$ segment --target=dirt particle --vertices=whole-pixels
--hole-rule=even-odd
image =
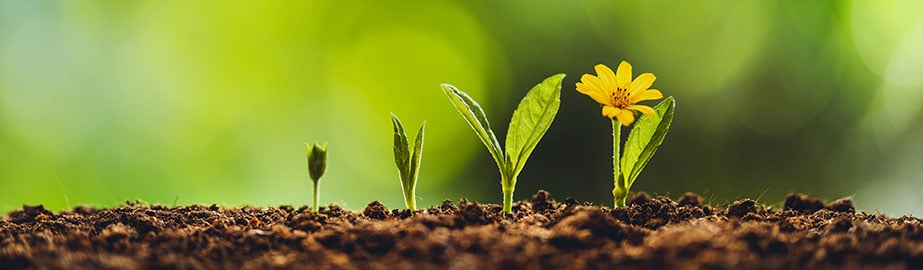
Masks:
[[[548,240],[550,244],[563,249],[594,247],[604,245],[607,239],[613,241],[620,241],[634,236],[638,242],[647,232],[638,232],[639,228],[633,228],[607,215],[598,209],[586,208],[580,208],[572,215],[566,217],[558,223],[554,225],[552,235]]]
[[[748,214],[756,211],[756,202],[750,199],[746,199],[744,200],[736,201],[727,208],[727,215],[730,217],[742,218]]]
[[[846,216],[839,216],[833,220],[828,227],[828,231],[833,232],[846,232],[850,230],[854,226],[850,218]]]
[[[405,219],[413,216],[414,214],[414,212],[409,209],[397,210],[399,209],[395,209],[393,210],[392,211],[392,216],[395,216],[400,218],[401,219]]]
[[[349,211],[347,211],[336,205],[331,205],[328,207],[322,207],[320,208],[320,212],[324,213],[330,217],[334,217],[332,218],[347,216],[350,214]],[[370,203],[370,205],[376,203],[380,205],[382,204],[378,201]],[[386,212],[386,208],[385,211],[383,212]],[[384,207],[383,204],[382,207]]]
[[[540,190],[532,196],[531,201],[532,206],[532,210],[538,212],[543,212],[553,208],[553,202],[550,198],[550,193],[544,190]]]
[[[440,206],[439,205],[439,209],[445,213],[453,212],[457,210],[457,208],[451,200],[444,200]]]
[[[485,210],[475,202],[469,202],[465,200],[461,200],[459,203],[460,207],[459,212],[464,223],[476,225],[481,225],[488,224],[492,221],[487,217]]]
[[[364,209],[363,214],[367,217],[374,219],[381,220],[387,218],[388,214],[388,209],[380,202],[376,200],[368,204],[366,208]]]
[[[650,201],[651,200],[651,196],[645,192],[637,192],[632,195],[628,200],[627,204],[630,205],[642,205]]]
[[[116,223],[108,226],[101,232],[99,236],[107,242],[114,242],[118,240],[123,239],[130,237],[132,230],[132,228],[121,223]]]
[[[357,238],[357,244],[370,254],[375,255],[381,255],[390,252],[394,247],[396,243],[395,235],[387,231],[377,230],[364,230],[359,232],[364,236]]]
[[[698,207],[702,206],[702,202],[700,197],[696,194],[692,193],[685,193],[683,196],[678,199],[677,203],[681,206],[694,206]]]
[[[855,213],[856,211],[852,199],[848,198],[843,198],[845,199],[840,199],[833,202],[826,206],[826,209],[836,212],[845,213]]]
[[[792,210],[804,213],[812,213],[819,210],[824,208],[824,203],[822,200],[813,198],[804,194],[793,193],[795,194],[790,194],[785,198],[783,209],[786,210]]]
[[[80,215],[85,215],[83,216],[91,215],[95,214],[97,211],[97,209],[84,205],[79,205],[73,209],[72,213]]]
[[[36,217],[40,215],[53,216],[53,213],[45,209],[43,205],[31,206],[27,205],[23,205],[23,209],[11,212],[9,216],[10,221],[17,223],[22,223],[36,220]]]

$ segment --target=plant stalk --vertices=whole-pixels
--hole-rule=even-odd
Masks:
[[[414,186],[413,188],[404,190],[404,197],[405,203],[408,208],[411,212],[411,216],[413,213],[416,209],[416,205],[414,196],[415,192],[414,190],[415,188]]]
[[[614,208],[620,208],[625,206],[628,193],[627,186],[620,170],[620,135],[621,125],[617,118],[612,118],[613,138],[613,161],[614,183],[614,188],[612,192],[614,199]]]
[[[510,185],[503,187],[504,199],[502,212],[504,216],[506,216],[512,212],[512,206],[514,190],[515,188],[513,184],[510,184]],[[513,182],[508,182],[504,181],[504,183],[515,183],[515,180],[511,181]]]
[[[319,179],[314,181],[313,182],[313,200],[312,209],[314,213],[318,212],[319,208],[319,202],[318,204],[319,198],[319,187],[318,182],[319,184]]]

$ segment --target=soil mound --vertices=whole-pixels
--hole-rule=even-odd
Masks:
[[[559,204],[546,191],[539,191],[529,200],[514,204],[512,215],[504,218],[499,205],[445,201],[441,205],[415,212],[388,209],[376,200],[357,213],[332,205],[315,214],[306,207],[230,208],[197,205],[172,208],[134,203],[111,209],[78,208],[55,214],[39,206],[26,206],[0,219],[0,269],[21,268],[54,269],[142,269],[149,268],[214,269],[573,269],[701,269],[792,269],[815,268],[851,269],[870,268],[923,269],[923,223],[916,217],[893,218],[856,211],[850,199],[828,203],[800,194],[788,195],[780,211],[751,200],[740,200],[726,207],[708,206],[696,194],[685,194],[676,201],[643,193],[633,195],[626,208],[611,210],[569,199]]]

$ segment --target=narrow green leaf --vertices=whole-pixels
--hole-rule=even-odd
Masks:
[[[675,101],[673,97],[668,97],[654,107],[656,115],[645,115],[641,116],[632,129],[626,141],[624,153],[621,160],[622,172],[628,188],[630,187],[662,143],[669,129],[672,122],[675,108]]]
[[[550,126],[556,115],[560,106],[560,98],[562,81],[566,74],[557,74],[547,78],[532,88],[520,102],[513,114],[506,138],[506,156],[510,165],[511,173],[515,176],[521,171],[530,155]]]
[[[423,148],[424,140],[424,133],[426,122],[424,121],[419,130],[416,136],[409,167],[410,171],[409,178],[411,183],[409,190],[414,189],[416,184],[421,164]]]
[[[407,187],[407,178],[410,174],[409,161],[408,144],[408,140],[402,124],[397,116],[392,113],[391,115],[394,132],[394,147],[393,145],[394,159],[395,163],[398,169],[402,186]]]
[[[452,103],[474,131],[493,157],[502,173],[505,169],[506,165],[502,150],[497,139],[491,129],[485,113],[478,103],[464,92],[449,84],[441,84],[443,90],[447,95]]]

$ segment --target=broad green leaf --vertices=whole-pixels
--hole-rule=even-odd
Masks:
[[[639,118],[630,132],[625,144],[624,153],[621,160],[621,169],[628,188],[630,188],[634,181],[662,143],[669,129],[672,122],[675,108],[675,101],[672,97],[668,97],[654,107],[656,115],[644,115]]]
[[[490,125],[483,110],[478,103],[464,92],[449,84],[441,84],[443,90],[447,95],[452,103],[474,131],[493,157],[502,173],[506,166],[502,150],[496,137],[490,128]]]
[[[550,126],[556,115],[560,106],[560,98],[562,81],[565,76],[564,74],[557,74],[547,78],[532,88],[520,102],[513,114],[506,138],[506,156],[513,176],[517,175],[522,169],[530,155]]]
[[[395,165],[397,166],[400,176],[402,186],[406,187],[410,170],[409,164],[408,141],[404,128],[397,116],[392,113],[391,115],[394,132],[394,143],[393,148]]]
[[[424,121],[419,130],[416,136],[413,150],[409,166],[410,170],[409,178],[411,183],[410,190],[414,188],[416,184],[422,158],[423,147],[424,141],[424,133],[426,122]]]

